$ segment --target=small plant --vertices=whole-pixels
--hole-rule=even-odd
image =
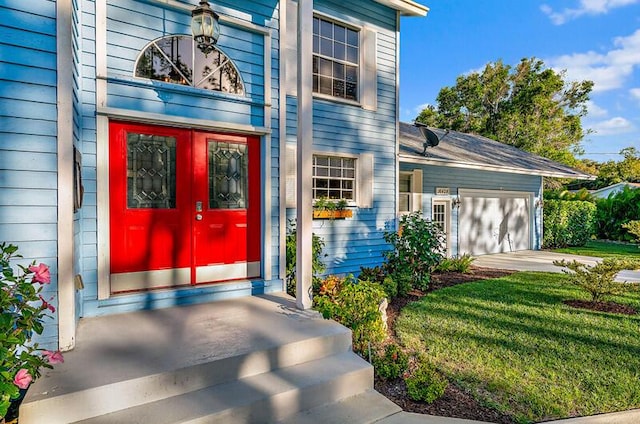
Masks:
[[[286,288],[288,294],[295,297],[296,293],[296,278],[295,280],[296,264],[297,241],[295,220],[289,220],[288,224],[286,240]],[[312,269],[314,284],[318,282],[318,275],[324,273],[326,267],[321,258],[327,256],[322,253],[324,247],[324,242],[320,236],[313,234],[312,239]]]
[[[369,349],[369,343],[376,345],[383,341],[386,335],[379,307],[385,297],[385,293],[379,284],[361,280],[357,280],[350,276],[342,279],[334,276],[330,276],[320,282],[318,294],[314,298],[314,307],[327,319],[334,319],[352,330],[353,347],[355,351],[363,354]]]
[[[402,269],[408,269],[411,273],[412,282],[413,286],[423,290],[428,288],[431,273],[444,256],[445,234],[438,225],[422,217],[421,212],[413,212],[400,218],[400,228],[398,232],[393,231],[384,233],[384,239],[392,245],[392,250],[385,252],[385,258],[393,274]]]
[[[589,292],[593,303],[601,302],[605,297],[624,293],[632,290],[637,289],[638,285],[625,282],[614,281],[617,273],[623,270],[637,269],[640,268],[640,261],[635,260],[623,260],[615,258],[605,258],[598,264],[591,266],[575,261],[569,262],[565,260],[559,261],[554,261],[554,265],[564,267],[563,272],[569,275],[569,281],[573,284]]]
[[[420,366],[404,379],[407,389],[407,394],[412,400],[419,401],[423,401],[427,403],[432,403],[443,395],[448,385],[448,381],[431,365],[427,362],[423,362]]]
[[[446,273],[446,272],[450,272],[469,273],[471,265],[475,259],[470,255],[465,253],[465,254],[459,257],[445,258],[436,266],[435,271]]]
[[[17,253],[18,247],[12,244],[0,243],[0,421],[6,415],[12,400],[19,398],[21,389],[26,390],[32,382],[39,377],[41,368],[53,368],[53,365],[63,362],[63,357],[59,351],[54,352],[39,348],[38,344],[31,341],[34,334],[42,334],[44,319],[52,317],[47,313],[55,311],[55,307],[49,303],[51,299],[45,300],[41,294],[44,284],[50,284],[50,269],[44,264],[36,265],[35,261],[28,266],[19,265],[17,271],[12,268],[11,261],[22,256]]]
[[[622,225],[622,228],[626,229],[628,233],[635,237],[634,241],[637,243],[640,243],[640,220],[633,220]]]
[[[403,352],[401,348],[396,344],[388,344],[385,348],[384,352],[377,355],[373,358],[373,364],[376,375],[381,378],[386,380],[398,378],[403,374],[408,367],[409,359],[407,354]]]
[[[398,296],[398,285],[392,276],[388,275],[380,265],[372,268],[366,267],[361,267],[361,271],[358,279],[377,283],[381,285],[385,292],[387,299],[390,300]]]

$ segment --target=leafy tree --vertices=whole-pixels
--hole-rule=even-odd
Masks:
[[[541,60],[534,58],[524,58],[514,68],[499,61],[487,64],[483,71],[459,76],[454,86],[442,88],[437,97],[437,107],[427,107],[417,116],[416,121],[437,127],[482,135],[539,155],[571,165],[578,163],[573,155],[582,153],[580,143],[585,134],[581,124],[581,117],[587,113],[586,103],[593,86],[591,81],[570,82],[565,80],[565,73],[546,68]]]

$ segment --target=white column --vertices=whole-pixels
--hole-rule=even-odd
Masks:
[[[299,309],[309,309],[312,305],[312,158],[313,125],[312,112],[312,47],[313,25],[313,0],[298,0],[297,55],[297,122],[297,238],[296,279],[297,283],[296,292],[296,304]]]
[[[57,231],[58,245],[58,331],[59,349],[65,351],[72,349],[75,345],[75,293],[73,269],[73,169],[74,165],[73,154],[73,108],[72,104],[73,84],[72,71],[62,72],[73,63],[72,50],[72,0],[60,0],[56,3],[57,31],[57,106],[58,110],[57,123],[57,157],[58,185],[57,189],[58,227]]]

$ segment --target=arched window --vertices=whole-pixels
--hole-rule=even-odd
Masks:
[[[176,35],[157,39],[150,43],[140,55],[136,63],[135,76],[145,78],[210,90],[240,95],[244,95],[244,86],[238,71],[232,62],[226,55],[216,48],[212,52],[205,56],[199,49],[195,48],[192,36],[180,35]]]

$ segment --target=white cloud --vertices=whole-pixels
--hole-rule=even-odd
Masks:
[[[628,120],[622,117],[615,117],[608,120],[598,122],[592,125],[591,128],[594,132],[596,136],[606,136],[627,133],[634,131],[635,129],[632,123]]]
[[[640,88],[633,88],[629,90],[631,95],[635,98],[635,99],[640,100]]]
[[[569,80],[590,80],[594,82],[594,92],[601,92],[620,88],[633,72],[635,67],[640,66],[640,29],[629,36],[616,38],[613,42],[613,48],[607,52],[599,53],[591,51],[584,53],[575,53],[556,57],[544,60],[549,66],[559,71],[566,70]]]
[[[561,11],[554,11],[549,5],[544,4],[540,7],[541,11],[547,15],[555,25],[561,25],[570,20],[578,18],[584,15],[596,15],[605,14],[613,9],[630,5],[640,2],[640,0],[580,0],[578,7],[574,8],[566,8]]]
[[[588,117],[593,118],[602,118],[607,116],[608,115],[608,111],[594,103],[591,99],[587,103]]]

